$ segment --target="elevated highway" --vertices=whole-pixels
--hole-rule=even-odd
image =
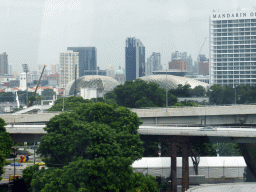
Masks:
[[[250,127],[230,127],[220,126],[216,127],[188,126],[165,125],[149,126],[141,125],[138,131],[140,135],[149,136],[177,136],[196,137],[200,137],[219,138],[220,141],[222,137],[223,138],[232,138],[233,142],[242,143],[256,143],[256,128]],[[25,141],[40,141],[41,137],[47,132],[44,130],[45,124],[41,123],[31,123],[29,124],[8,124],[6,127],[7,132],[9,132],[14,141],[20,142]]]
[[[134,112],[140,117],[144,125],[182,124],[197,125],[239,125],[243,124],[250,125],[256,125],[256,105],[233,105],[231,106],[218,106],[196,107],[186,107],[168,108],[166,111],[166,108],[137,109],[130,109]],[[8,123],[27,123],[40,122],[44,123],[48,121],[53,117],[61,113],[62,112],[57,112],[53,113],[27,114],[15,114],[1,115],[0,117],[4,119]]]
[[[140,117],[143,123],[139,128],[138,132],[143,137],[148,137],[148,139],[170,142],[171,166],[172,183],[174,187],[177,182],[176,175],[176,161],[177,143],[182,143],[182,158],[184,159],[184,163],[182,162],[184,173],[181,178],[184,178],[184,183],[189,183],[188,180],[189,176],[188,159],[191,143],[196,142],[203,143],[204,138],[212,139],[211,142],[217,141],[222,142],[226,139],[238,143],[243,155],[248,166],[254,173],[256,175],[255,157],[256,151],[255,142],[256,144],[256,105],[236,105],[232,106],[220,106],[198,107],[170,108],[130,109]],[[43,129],[45,125],[51,118],[61,113],[48,113],[44,114],[19,114],[1,115],[0,117],[4,119],[8,125],[5,127],[14,141],[22,142],[23,141],[40,141],[41,137],[46,133]],[[180,126],[183,124],[187,124],[187,126]]]
[[[136,109],[130,109],[140,117],[143,123],[138,130],[141,135],[153,135],[158,136],[163,135],[168,136],[192,136],[197,137],[224,138],[231,138],[233,142],[255,143],[256,134],[254,126],[256,130],[256,105],[235,105],[231,106],[218,106],[196,107],[168,108],[166,111],[166,108]],[[1,115],[0,117],[3,118],[8,125],[6,126],[7,130],[15,141],[28,140],[39,141],[41,137],[46,132],[42,129],[48,121],[53,117],[60,114],[62,112],[56,112],[54,113],[26,114],[15,114]],[[215,131],[200,130],[204,126],[210,126],[217,127]],[[249,129],[247,126],[253,127]],[[187,126],[181,126],[185,124]],[[238,126],[240,127],[233,127]]]

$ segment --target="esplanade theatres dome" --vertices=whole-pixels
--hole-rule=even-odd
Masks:
[[[119,82],[113,78],[112,77],[95,75],[87,75],[89,76],[85,76],[79,77],[76,81],[76,88],[77,92],[80,92],[80,89],[83,88],[100,88],[104,89],[104,92],[107,92],[113,90],[118,84],[119,86]],[[74,93],[75,85],[75,81],[71,81],[66,87],[66,91],[65,95],[73,95]]]
[[[176,87],[180,84],[184,85],[188,84],[193,88],[200,85],[206,89],[210,88],[209,87],[209,84],[203,82],[190,78],[178,76],[168,75],[152,75],[148,76],[140,77],[139,79],[143,80],[147,82],[153,82],[157,83],[160,87],[164,88],[173,89],[178,88]]]

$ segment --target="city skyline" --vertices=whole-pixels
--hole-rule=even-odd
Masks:
[[[209,36],[209,17],[214,9],[224,9],[235,10],[239,7],[251,8],[255,5],[253,1],[245,1],[241,2],[229,0],[224,2],[222,1],[207,2],[200,0],[189,2],[184,0],[179,2],[166,0],[162,1],[155,0],[129,1],[121,1],[111,0],[107,2],[97,1],[87,1],[75,0],[71,2],[66,0],[60,1],[24,1],[3,1],[0,8],[3,20],[0,23],[2,29],[0,33],[0,38],[2,43],[0,47],[0,52],[6,52],[9,56],[9,63],[17,71],[21,71],[21,64],[27,63],[32,71],[38,63],[47,65],[58,62],[58,53],[66,50],[66,47],[91,46],[96,47],[98,51],[98,66],[104,68],[109,65],[114,65],[115,69],[125,64],[124,49],[124,39],[135,36],[143,42],[146,48],[146,57],[149,57],[152,52],[160,52],[162,57],[162,64],[166,64],[171,58],[171,53],[175,51],[186,52],[192,55],[194,61],[203,42],[204,38]],[[208,38],[201,53],[208,57],[209,45]]]

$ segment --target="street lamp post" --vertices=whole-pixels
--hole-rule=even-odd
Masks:
[[[105,83],[103,83],[103,99],[106,104],[106,100],[104,92],[105,92]]]
[[[16,164],[15,163],[17,152],[18,149],[14,147],[13,149],[14,153],[14,178],[15,180],[15,176],[16,172],[15,173],[16,165],[15,167]]]
[[[63,88],[64,86],[62,95],[63,99],[63,107],[62,111],[64,112],[64,97],[65,83],[64,74],[64,70],[62,67],[60,70],[62,75],[63,83]]]
[[[235,89],[235,105],[237,101],[236,100],[236,86]]]
[[[237,101],[236,100],[236,86],[234,84],[233,87],[235,90],[235,105]]]
[[[167,65],[169,64],[165,64],[166,66],[166,111],[167,113],[168,105],[168,87],[167,74]]]
[[[28,85],[27,78],[27,73],[29,72],[28,65],[26,64],[22,64],[23,70],[26,74],[26,96],[27,108],[28,106],[28,88],[27,83]]]
[[[74,95],[76,98],[76,91],[77,93],[76,89],[76,85],[77,73],[77,65],[75,65],[75,82]]]

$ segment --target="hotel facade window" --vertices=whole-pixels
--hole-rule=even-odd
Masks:
[[[229,85],[234,87],[240,84],[247,85],[256,85],[256,11],[240,11],[232,13],[213,12],[210,18],[210,85],[216,84],[223,85]]]

